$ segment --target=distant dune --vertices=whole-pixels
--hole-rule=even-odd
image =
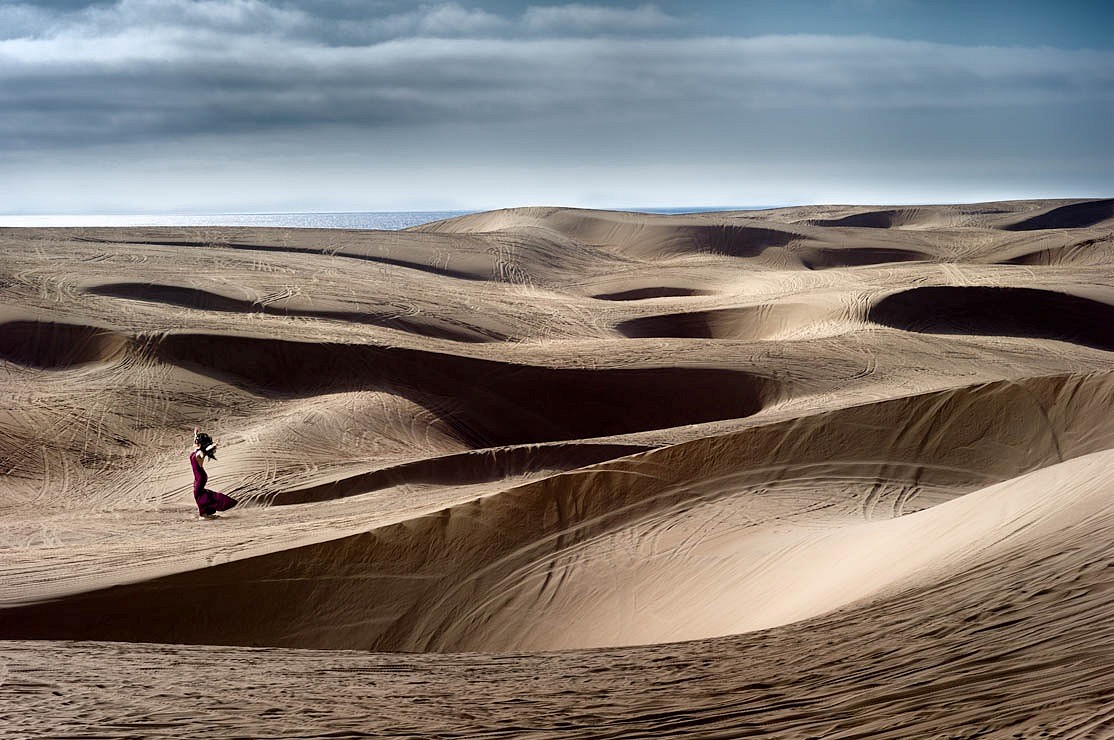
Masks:
[[[474,214],[396,232],[244,228],[0,229],[0,733],[20,737],[655,737],[740,738],[1114,737],[1114,281],[1114,199],[919,206],[820,206],[674,216],[535,207]],[[209,483],[242,503],[215,521],[197,519],[187,458],[195,425],[223,441]]]

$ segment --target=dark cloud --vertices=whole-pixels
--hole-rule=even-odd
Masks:
[[[107,6],[115,4],[116,0],[36,0],[32,2],[2,2],[0,6],[14,7],[35,8],[46,10],[66,12],[72,12],[95,6]]]
[[[256,3],[219,3],[224,11],[144,4],[147,26],[117,27],[105,23],[96,30],[0,43],[0,103],[8,113],[1,122],[6,146],[81,144],[196,134],[206,135],[318,124],[422,126],[432,121],[527,121],[537,117],[629,121],[670,117],[680,126],[690,116],[741,116],[768,108],[879,110],[893,107],[964,109],[1006,105],[1049,106],[1114,102],[1114,53],[956,47],[868,38],[804,37],[645,39],[584,38],[528,39],[418,37],[339,48],[296,38],[297,19]],[[185,32],[179,24],[183,15],[198,12],[210,25]],[[427,8],[419,26],[439,24],[442,7]]]
[[[887,157],[928,160],[988,147],[1038,165],[1037,155],[1075,158],[1089,147],[1097,168],[1109,167],[1112,155],[1102,124],[1114,110],[1114,52],[1016,47],[965,46],[860,36],[809,35],[741,37],[696,34],[674,5],[591,3],[553,5],[384,2],[217,0],[122,0],[112,3],[0,4],[0,99],[0,156],[12,161],[105,147],[186,148],[254,137],[275,147],[331,156],[349,146],[385,151],[389,141],[429,162],[453,159],[465,144],[477,162],[513,155],[555,162],[656,157],[660,162],[689,151],[692,162],[750,164],[772,158],[834,161],[845,152],[868,159],[881,148]],[[344,144],[330,144],[321,135],[343,131]],[[1072,169],[1043,159],[1038,166]]]

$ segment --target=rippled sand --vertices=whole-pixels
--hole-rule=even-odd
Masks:
[[[234,228],[0,229],[0,737],[660,737],[729,738],[1114,737],[1114,269],[1114,199],[878,208],[833,206],[674,216],[542,208],[476,214],[398,232]],[[217,521],[197,520],[187,458],[196,424],[223,441],[209,483],[243,502]]]

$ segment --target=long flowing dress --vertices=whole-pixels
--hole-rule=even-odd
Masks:
[[[226,494],[205,488],[208,477],[203,465],[199,463],[196,452],[189,454],[194,477],[194,497],[201,515],[209,516],[217,512],[231,509],[239,502]]]

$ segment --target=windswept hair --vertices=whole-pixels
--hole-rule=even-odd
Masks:
[[[199,431],[195,436],[195,442],[199,444],[200,448],[204,455],[210,459],[216,459],[215,451],[216,447],[210,435]]]

